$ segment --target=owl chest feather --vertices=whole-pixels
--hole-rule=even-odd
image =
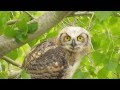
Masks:
[[[72,52],[66,51],[65,50],[66,54],[66,57],[68,62],[68,66],[69,65],[73,66],[75,62],[79,60],[80,58],[80,54]]]

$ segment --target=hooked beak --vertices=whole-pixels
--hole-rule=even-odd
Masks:
[[[75,40],[73,38],[71,45],[73,48],[76,46]]]

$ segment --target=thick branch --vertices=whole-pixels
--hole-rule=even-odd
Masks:
[[[35,33],[31,34],[28,35],[28,39],[27,43],[28,42],[34,39],[43,34],[49,30],[62,20],[64,18],[72,13],[74,11],[49,11],[51,12],[46,12],[45,14],[41,16],[37,19],[34,20],[37,21],[39,24],[38,29]],[[0,38],[0,58],[4,56],[4,55],[8,53],[12,50],[17,48],[25,44],[26,43],[24,43],[20,42],[22,43],[17,43],[15,39],[13,37],[12,39],[5,37],[7,36],[1,35]],[[32,21],[34,21],[33,19]]]

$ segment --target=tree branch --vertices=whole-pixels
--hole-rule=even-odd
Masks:
[[[72,11],[49,11],[47,12],[38,18],[36,19],[34,19],[30,22],[37,21],[38,23],[38,30],[32,34],[28,34],[28,41],[23,43],[24,42],[19,42],[21,43],[16,42],[15,38],[7,38],[6,36],[2,35],[0,37],[0,58],[1,58],[6,54],[10,52],[10,51],[19,47],[23,45],[28,42],[33,40],[46,32],[56,25],[58,24],[56,23],[59,23],[62,19],[66,17],[72,13],[74,12]],[[30,23],[29,21],[28,25]]]
[[[68,15],[68,17],[79,16],[90,16],[94,13],[93,12],[87,11],[78,11],[75,13],[76,12],[72,12],[72,13]],[[30,21],[26,24],[32,24],[30,23],[38,22],[40,17],[38,18],[34,18],[29,12],[25,11],[25,13],[29,15],[33,20]],[[11,25],[14,24],[20,20],[15,19],[17,20],[11,20],[7,22],[7,25]]]

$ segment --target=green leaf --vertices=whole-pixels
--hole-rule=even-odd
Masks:
[[[4,33],[4,30],[6,26],[7,21],[10,19],[10,13],[7,11],[0,11],[0,35]]]
[[[17,27],[18,27],[20,33],[25,34],[23,35],[27,35],[28,31],[27,22],[23,20],[23,21],[17,23],[16,26]]]
[[[23,47],[21,47],[17,49],[19,50],[18,51],[17,54],[18,52],[18,57],[22,57],[23,53],[24,53],[22,49],[20,49]]]
[[[120,65],[119,63],[116,69],[116,72],[120,74]]]
[[[12,58],[10,59],[16,60],[16,59],[18,56],[18,50],[16,48],[15,50],[13,50],[9,53],[5,56]]]
[[[11,38],[15,37],[17,35],[17,31],[15,30],[11,27],[6,26],[5,29],[4,35]]]
[[[107,66],[109,71],[111,71],[117,68],[118,63],[113,57],[111,61],[110,59],[108,66]]]
[[[8,79],[8,75],[7,71],[0,71],[0,79]]]
[[[109,26],[114,25],[118,22],[118,17],[111,17],[109,21]]]
[[[26,70],[23,69],[21,73],[21,78],[24,79],[31,79],[31,78],[29,74],[27,74]]]
[[[93,53],[92,52],[92,57],[96,66],[97,65],[103,64],[103,61],[106,60],[106,55],[97,51]]]
[[[30,52],[31,48],[28,44],[26,44],[22,46],[24,53],[27,54]]]
[[[116,36],[120,36],[120,28],[118,28],[120,24],[119,22],[119,24],[115,24],[117,25],[111,27],[110,30],[112,34],[112,35]]]
[[[90,76],[89,72],[81,72],[78,68],[73,76],[73,79],[79,79],[90,78],[89,76]]]
[[[88,57],[86,56],[84,56],[81,61],[80,64],[80,66],[86,66],[87,67],[88,65],[88,68],[91,63]]]
[[[5,71],[6,65],[5,64],[1,62],[2,71]]]
[[[96,76],[95,71],[95,67],[91,66],[86,66],[87,69],[92,76]]]
[[[10,18],[10,12],[8,11],[0,11],[0,18],[1,18],[0,22],[0,26],[6,25],[6,23]]]
[[[78,68],[73,76],[73,79],[77,79],[82,78],[84,77],[82,73]]]
[[[26,22],[30,21],[31,17],[30,19],[29,15],[23,12],[21,12],[21,14],[19,16],[20,19],[25,21]]]
[[[96,33],[94,33],[91,39],[91,41],[93,45],[94,49],[99,49],[100,47],[100,40],[101,40],[100,36]]]
[[[48,33],[46,38],[50,38],[54,37],[58,35],[58,32],[54,31],[55,32],[50,32]]]
[[[38,28],[38,23],[36,21],[35,23],[29,24],[28,25],[28,33],[34,33]]]
[[[38,42],[38,39],[36,39],[30,42],[28,42],[29,46],[32,47]]]
[[[22,42],[23,43],[27,42],[28,38],[28,36],[23,34],[19,34],[21,35],[16,36],[16,41],[18,42]]]
[[[16,27],[18,27],[20,32],[25,35],[27,35],[28,31],[28,27],[27,23],[30,19],[30,17],[24,13],[22,13],[21,15],[20,13],[19,19],[20,17],[20,21],[16,23]]]
[[[113,12],[111,11],[96,11],[95,14],[97,18],[101,21],[105,20],[106,18],[113,14]]]
[[[108,75],[108,71],[106,67],[103,67],[102,69],[98,71],[97,76],[97,77],[101,79],[105,79],[109,77],[106,76]]]

